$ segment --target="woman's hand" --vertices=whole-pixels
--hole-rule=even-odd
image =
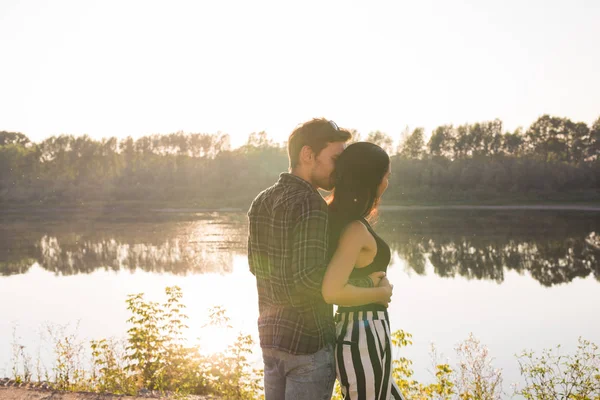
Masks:
[[[377,287],[380,286],[380,283],[383,278],[385,278],[386,274],[385,272],[381,271],[377,271],[368,275],[368,276],[371,280],[373,283],[373,287]]]
[[[388,276],[384,276],[380,281],[378,286],[390,286],[393,290],[393,284],[390,283],[387,277]]]
[[[388,280],[385,272],[381,271],[377,271],[372,273],[367,276],[372,280],[374,287],[379,289],[379,299],[377,303],[388,307],[391,300],[392,295],[393,291],[393,286]]]
[[[393,286],[389,281],[386,276],[383,276],[380,280],[378,287],[379,288],[381,288],[381,298],[379,302],[378,300],[378,303],[383,305],[386,307],[388,307],[391,300],[392,295],[393,291]]]

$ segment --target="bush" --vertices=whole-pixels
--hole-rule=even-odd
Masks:
[[[46,330],[50,337],[55,359],[53,369],[53,387],[59,390],[77,391],[82,390],[109,393],[134,395],[151,391],[185,396],[189,394],[221,396],[228,399],[249,400],[263,398],[262,369],[253,369],[248,359],[254,345],[251,336],[240,333],[235,341],[223,352],[204,356],[198,346],[188,346],[184,338],[186,316],[183,312],[181,289],[175,286],[166,288],[167,301],[163,304],[145,301],[143,294],[130,295],[126,303],[133,316],[128,320],[132,325],[125,340],[103,339],[91,341],[91,372],[84,367],[84,344],[72,333],[66,333],[66,327],[47,326]],[[500,370],[494,369],[487,349],[472,335],[457,346],[457,366],[439,362],[434,348],[432,354],[434,381],[426,384],[414,380],[411,360],[400,356],[401,349],[412,344],[412,335],[400,329],[392,333],[392,345],[395,350],[392,375],[405,397],[412,400],[499,399],[502,393],[502,375]],[[545,349],[539,357],[532,352],[524,352],[517,357],[525,384],[516,394],[528,399],[545,400],[571,399],[576,400],[600,400],[600,353],[597,345],[580,338],[576,354],[560,354],[560,345],[554,351]],[[17,382],[33,381],[31,358],[20,343],[15,329],[13,336],[12,373]],[[232,329],[224,309],[216,307],[211,310],[208,325]],[[51,377],[40,369],[38,358],[37,374],[38,382],[43,376],[50,382]],[[341,399],[340,387],[336,381],[333,399]]]
[[[524,387],[515,392],[526,399],[547,400],[563,399],[584,400],[600,399],[600,353],[597,345],[579,337],[579,344],[574,355],[560,353],[560,345],[553,350],[545,349],[539,357],[530,351],[526,351],[518,356],[518,360],[521,373],[525,381]]]

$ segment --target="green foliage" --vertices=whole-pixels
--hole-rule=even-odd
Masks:
[[[143,294],[129,295],[127,302],[128,308],[134,315],[127,321],[134,326],[128,330],[128,344],[126,359],[128,363],[126,370],[138,378],[137,385],[150,390],[158,390],[163,389],[163,379],[165,363],[164,357],[167,351],[164,337],[167,327],[164,312],[158,303],[144,301]]]
[[[432,358],[434,369],[434,381],[427,384],[419,382],[413,378],[414,372],[412,368],[412,361],[397,354],[404,347],[412,345],[412,335],[402,330],[398,330],[392,333],[392,344],[396,351],[393,361],[392,376],[399,388],[406,398],[416,400],[448,400],[457,398],[463,400],[475,400],[500,399],[502,382],[501,372],[492,368],[490,359],[487,349],[472,335],[456,348],[459,361],[458,367],[453,369],[448,363],[439,363],[434,348],[432,352]],[[335,384],[334,399],[338,400],[342,398],[339,384]]]
[[[253,369],[248,361],[248,357],[252,352],[253,341],[250,335],[245,335],[240,333],[234,343],[228,347],[224,353],[220,354],[216,354],[208,358],[205,365],[206,373],[211,385],[212,391],[228,399],[237,399],[250,400],[259,397],[262,390],[263,370]]]
[[[448,364],[437,364],[434,359],[435,369],[435,381],[428,384],[421,383],[413,379],[412,361],[405,358],[396,356],[393,361],[393,368],[392,375],[396,382],[400,390],[407,398],[418,400],[437,399],[442,400],[451,399],[453,394],[455,393],[454,388],[455,385],[451,379],[452,375],[452,370]],[[397,353],[403,347],[412,345],[412,335],[402,330],[397,330],[392,333],[392,344],[396,349]]]
[[[457,391],[461,400],[495,400],[501,398],[502,390],[502,375],[500,370],[493,368],[492,363],[493,359],[489,355],[487,347],[482,345],[471,333],[468,339],[458,345],[456,349],[459,359],[457,373],[455,378]]]
[[[443,157],[449,159],[453,156],[454,134],[454,129],[452,125],[442,125],[444,126],[437,127],[432,133],[428,143],[427,144],[427,149],[429,153],[432,157]]]
[[[126,339],[100,339],[90,341],[91,357],[86,364],[85,343],[77,338],[76,330],[68,333],[68,326],[46,326],[46,332],[51,341],[55,361],[50,374],[38,368],[37,379],[49,381],[54,389],[66,391],[89,391],[122,395],[133,395],[148,393],[174,396],[201,395],[214,395],[234,400],[262,399],[262,370],[253,369],[247,357],[252,353],[254,342],[251,336],[240,333],[235,341],[224,352],[202,355],[199,346],[188,346],[184,338],[186,316],[183,311],[182,294],[180,287],[174,286],[165,288],[167,299],[163,304],[145,300],[143,294],[128,295],[127,305],[132,315],[128,321],[131,325]],[[13,334],[13,355],[11,361],[14,380],[19,383],[32,381],[31,358],[20,343],[15,327]],[[214,307],[211,311],[207,325],[231,329],[227,315],[221,307]],[[88,363],[91,369],[85,369]]]
[[[424,128],[416,128],[410,136],[408,136],[402,145],[399,154],[400,157],[408,159],[419,159],[423,156],[425,148],[424,137]],[[434,143],[433,148],[437,147]]]
[[[35,205],[109,203],[179,204],[184,207],[247,207],[254,195],[275,181],[279,173],[288,167],[286,151],[263,132],[249,134],[247,144],[231,151],[228,135],[178,132],[165,135],[149,135],[134,140],[130,137],[95,140],[87,136],[62,135],[50,137],[39,143],[32,143],[24,134],[0,131],[0,202]],[[597,199],[600,182],[600,120],[591,125],[546,115],[539,118],[525,131],[504,132],[500,119],[456,126],[446,125],[435,128],[425,145],[426,133],[420,127],[402,137],[398,153],[394,154],[392,137],[381,131],[370,132],[366,139],[383,147],[395,160],[392,164],[394,181],[386,195],[386,201],[408,204],[412,202],[479,202],[502,197],[517,200],[533,193],[541,200],[567,192],[586,192],[573,198]],[[362,135],[351,130],[356,140]]]
[[[201,368],[209,383],[212,392],[233,399],[254,399],[261,396],[262,391],[263,371],[252,368],[247,358],[252,352],[254,342],[250,335],[239,333],[234,343],[228,346],[224,352],[207,356]],[[218,305],[209,310],[209,321],[204,327],[208,326],[231,329],[230,320],[223,308]]]
[[[181,302],[182,294],[180,287],[166,287],[167,302],[161,304],[144,300],[143,294],[130,295],[127,300],[128,308],[134,315],[127,321],[133,326],[129,329],[123,367],[116,355],[114,343],[103,340],[91,343],[98,374],[97,373],[98,391],[112,391],[116,389],[118,393],[133,394],[142,389],[163,393],[190,394],[212,394],[224,395],[231,399],[253,399],[260,395],[262,378],[260,373],[251,369],[247,357],[252,351],[253,341],[251,336],[240,334],[235,342],[222,353],[202,355],[198,346],[187,346],[184,337],[184,331],[188,328],[184,321],[188,318],[182,311],[186,306]],[[230,329],[229,320],[222,308],[214,307],[210,312],[208,325],[224,327]]]
[[[369,133],[365,141],[370,142],[376,144],[382,148],[391,155],[393,148],[393,140],[390,136],[383,132],[379,131],[374,131]]]
[[[24,134],[17,132],[0,131],[0,146],[5,146],[13,144],[16,144],[25,146],[30,144],[30,140]]]
[[[92,340],[90,344],[92,352],[92,357],[93,367],[92,378],[93,384],[97,391],[101,393],[107,393],[133,395],[136,394],[136,389],[135,382],[131,375],[127,373],[124,363],[124,344],[113,339],[103,339],[99,340]]]
[[[589,143],[586,152],[586,161],[598,161],[600,153],[600,117],[595,120],[590,130]]]
[[[550,160],[572,162],[577,162],[582,161],[585,157],[585,151],[589,143],[589,129],[585,123],[575,123],[567,118],[561,118],[548,115],[543,115],[530,126],[525,135],[526,151],[532,153],[544,160]]]
[[[85,345],[83,341],[79,340],[77,334],[78,324],[72,332],[67,332],[70,326],[46,325],[46,331],[51,342],[55,357],[55,361],[52,370],[54,375],[53,386],[56,390],[75,391],[89,390],[91,386],[91,377],[84,365]]]
[[[254,346],[251,336],[240,333],[235,341],[224,352],[208,355],[201,354],[199,346],[187,346],[184,337],[186,315],[183,310],[181,289],[175,286],[165,288],[167,300],[162,304],[145,300],[143,294],[130,295],[126,303],[133,316],[129,319],[131,326],[126,340],[104,339],[90,341],[92,371],[87,371],[84,366],[84,343],[77,339],[76,332],[67,333],[67,327],[47,327],[55,357],[52,380],[46,373],[46,377],[57,390],[78,391],[82,390],[127,395],[135,395],[148,390],[175,396],[198,395],[214,395],[229,399],[249,400],[263,398],[262,390],[263,370],[253,369],[248,358]],[[402,330],[392,332],[392,345],[395,350],[392,375],[404,395],[412,400],[487,399],[499,399],[502,393],[502,372],[493,368],[487,348],[471,335],[456,347],[458,365],[454,367],[447,363],[439,363],[434,349],[432,353],[434,382],[422,383],[415,380],[411,361],[397,353],[403,348],[412,344],[412,335]],[[560,345],[553,351],[545,349],[540,357],[531,352],[524,352],[518,356],[518,362],[526,384],[515,393],[528,399],[545,400],[571,399],[576,400],[600,400],[600,353],[596,344],[580,339],[576,354],[560,354]],[[12,363],[13,379],[18,382],[32,381],[31,358],[20,343],[15,329],[13,333],[13,350]],[[208,325],[231,329],[229,318],[220,306],[210,309]],[[333,399],[341,399],[340,386],[336,383]],[[42,371],[38,369],[38,381],[42,378]]]
[[[17,334],[17,327],[16,324],[13,328],[13,339],[11,347],[12,349],[11,359],[12,369],[12,377],[17,383],[30,382],[32,377],[31,364],[31,358],[25,350],[25,346],[20,343],[20,338]]]
[[[579,338],[579,343],[575,354],[561,354],[560,345],[553,349],[545,349],[539,357],[529,350],[517,356],[521,373],[525,381],[524,387],[516,392],[527,399],[536,400],[555,400],[562,399],[585,400],[600,400],[600,353],[597,345],[589,341]]]

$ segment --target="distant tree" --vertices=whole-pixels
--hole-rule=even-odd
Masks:
[[[189,135],[190,149],[190,155],[193,157],[200,157],[213,158],[221,152],[230,150],[230,139],[229,135],[220,133],[214,134],[209,134],[195,133]]]
[[[504,138],[504,134],[502,133],[495,133],[492,138],[491,142],[488,149],[488,154],[492,156],[498,155],[504,153],[503,146]]]
[[[492,156],[501,152],[502,134],[502,121],[498,119],[495,120],[461,125],[452,131],[454,140],[452,140],[454,156],[459,159],[477,156]],[[442,138],[437,136],[432,144],[437,144]]]
[[[124,156],[125,166],[130,173],[134,165],[135,155],[135,146],[134,141],[131,136],[129,136],[119,142],[119,149]]]
[[[268,137],[265,131],[261,131],[259,132],[252,132],[249,136],[246,145],[247,147],[251,147],[259,149],[261,148],[276,147],[276,146],[272,139]]]
[[[524,142],[524,138],[522,132],[522,128],[518,128],[512,133],[504,133],[502,140],[502,152],[507,155],[513,156],[517,156],[521,154],[523,149]]]
[[[16,132],[0,131],[0,146],[3,146],[13,144],[21,145],[25,146],[31,143],[28,137],[22,133]]]
[[[422,158],[425,149],[424,136],[424,128],[416,128],[412,133],[405,141],[402,146],[402,149],[399,155],[403,158],[410,159],[418,159]]]
[[[590,143],[590,130],[588,126],[582,122],[572,124],[569,134],[568,140],[569,144],[569,148],[570,154],[569,161],[576,163],[582,161],[586,158],[586,152],[589,147]]]
[[[493,136],[489,134],[486,128],[485,123],[476,123],[472,125],[467,125],[468,146],[466,150],[467,155],[474,156],[487,155],[487,148]]]
[[[387,134],[377,130],[378,131],[373,131],[368,134],[366,141],[376,144],[383,148],[387,153],[391,155],[393,150],[393,139]]]
[[[29,146],[29,139],[23,135],[23,137],[19,136],[12,136],[13,139],[5,141],[5,145],[0,145],[0,204],[5,194],[22,191],[30,186],[31,177],[35,174],[37,167],[38,150],[36,146]],[[27,148],[24,144],[28,144]]]
[[[153,153],[154,148],[153,147],[153,142],[151,137],[149,136],[145,136],[138,138],[135,143],[135,145],[136,151],[142,154],[149,154]]]
[[[525,139],[526,151],[531,154],[534,154],[544,160],[553,160],[571,162],[579,162],[584,156],[586,144],[589,139],[589,128],[583,123],[575,123],[567,118],[561,118],[548,115],[544,115],[534,122],[526,132]]]
[[[453,144],[454,140],[453,125],[444,125],[436,128],[433,132],[427,145],[429,153],[433,156],[440,156],[445,157],[449,159],[453,159],[453,151],[454,147]]]
[[[406,126],[400,134],[398,142],[398,145],[396,149],[396,154],[400,154],[406,141],[410,135],[411,133],[409,126]]]
[[[264,132],[253,132],[243,147],[231,151],[229,136],[219,132],[215,134],[175,132],[167,135],[154,134],[134,139],[130,137],[119,139],[112,137],[96,140],[87,136],[57,135],[34,144],[24,134],[2,131],[0,135],[0,202],[38,205],[121,201],[175,202],[208,206],[246,206],[255,194],[275,181],[279,173],[288,168],[285,148],[278,145]],[[442,201],[475,201],[517,197],[547,199],[556,194],[558,199],[585,194],[586,199],[599,199],[600,170],[598,160],[600,152],[600,117],[589,127],[583,123],[576,123],[566,118],[542,116],[525,133],[520,129],[503,134],[501,121],[497,120],[457,126],[446,125],[436,128],[425,146],[423,129],[405,130],[393,167],[395,171],[388,200],[405,202]],[[391,154],[392,139],[382,132],[374,131],[366,139],[379,144]],[[353,129],[354,140],[361,140],[360,135]]]
[[[502,121],[498,119],[494,119],[496,120],[479,123],[472,125],[470,131],[471,131],[472,143],[473,147],[471,150],[473,155],[486,156],[491,156],[496,154],[500,151],[502,130]]]
[[[453,142],[453,150],[455,158],[459,159],[467,157],[471,148],[471,139],[469,131],[469,125],[465,124],[457,127],[455,131],[455,138]]]
[[[586,159],[592,161],[597,161],[600,157],[600,116],[592,125],[589,136],[589,142],[586,153]]]

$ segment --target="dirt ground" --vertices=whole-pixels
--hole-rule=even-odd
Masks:
[[[0,399],[5,400],[113,400],[123,398],[121,399],[133,400],[144,399],[140,397],[132,397],[118,396],[90,393],[80,393],[60,392],[49,390],[14,387],[0,387]],[[148,400],[147,398],[143,400]]]
[[[25,387],[6,387],[0,386],[0,399],[3,400],[115,400],[119,399],[126,400],[164,400],[169,398],[163,397],[148,397],[128,396],[104,394],[80,392],[63,392],[44,389],[40,389]],[[219,400],[218,398],[212,397],[190,396],[189,400]]]

